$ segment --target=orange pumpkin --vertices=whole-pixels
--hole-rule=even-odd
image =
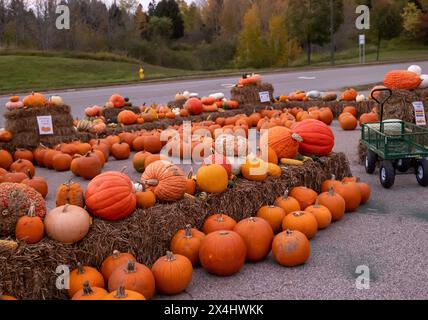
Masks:
[[[12,140],[13,136],[13,135],[10,131],[6,130],[0,130],[0,142],[10,142]]]
[[[8,171],[13,162],[13,158],[11,154],[7,151],[3,149],[0,149],[0,167]]]
[[[241,172],[244,178],[251,181],[264,181],[267,179],[268,175],[268,163],[267,163],[262,160],[258,158],[253,158],[249,157],[241,167]]]
[[[31,176],[35,176],[35,170],[34,166],[30,161],[23,159],[19,159],[11,164],[10,169],[10,171],[15,172],[22,172],[28,174],[29,172]]]
[[[321,193],[318,197],[317,202],[318,200],[319,204],[324,206],[329,209],[330,212],[332,216],[332,221],[338,221],[342,219],[344,217],[345,213],[346,205],[345,201],[341,195],[337,193],[334,192],[333,187],[329,187],[331,188],[326,192]]]
[[[318,195],[315,191],[311,189],[306,187],[300,186],[301,187],[296,187],[291,190],[290,195],[298,201],[302,210],[304,210],[309,206],[314,204],[316,200]]]
[[[113,291],[103,298],[103,300],[129,300],[133,301],[140,300],[146,300],[144,296],[141,294],[137,292],[131,290],[127,290],[122,286],[115,290]]]
[[[199,189],[204,192],[211,193],[222,193],[227,189],[229,180],[227,171],[224,167],[218,164],[213,164],[200,167],[197,173],[196,178],[196,182]]]
[[[283,209],[284,210],[286,215],[296,211],[301,211],[301,207],[299,201],[295,198],[291,196],[289,196],[289,193],[287,189],[286,191],[282,197],[278,197],[275,201],[275,206],[277,206]]]
[[[41,194],[43,198],[47,198],[46,197],[48,193],[48,185],[46,181],[43,177],[36,177],[32,175],[30,171],[27,172],[28,178],[23,180],[21,183],[25,184],[31,187],[37,191]]]
[[[296,230],[287,230],[275,236],[272,245],[272,254],[274,258],[279,264],[283,266],[292,267],[300,265],[305,263],[308,259],[310,255],[310,244],[307,238],[303,233]]]
[[[364,124],[375,122],[378,122],[379,120],[377,113],[373,112],[369,112],[371,113],[365,113],[360,116],[359,121],[361,127]]]
[[[95,268],[87,266],[83,266],[82,264],[78,263],[77,268],[73,270],[70,274],[69,281],[69,295],[71,299],[79,290],[83,289],[83,285],[87,282],[90,286],[104,288],[104,279],[101,273],[96,270]]]
[[[73,160],[72,156],[68,154],[62,153],[57,153],[53,158],[52,163],[53,169],[55,169],[57,171],[66,171],[70,170],[72,160]]]
[[[156,198],[155,194],[151,191],[149,190],[145,190],[144,186],[142,184],[141,186],[142,188],[135,193],[136,198],[137,202],[137,206],[142,209],[146,209],[151,207],[155,205],[156,203]]]
[[[122,111],[118,114],[117,119],[118,123],[126,125],[132,125],[136,123],[138,118],[137,114],[134,113],[134,112],[127,110],[123,110],[125,111]]]
[[[119,267],[125,265],[130,261],[132,261],[136,262],[136,259],[132,254],[128,253],[122,253],[117,250],[114,250],[112,255],[108,256],[102,263],[100,271],[104,277],[104,278],[108,283],[108,280],[113,272]]]
[[[276,153],[279,158],[293,158],[297,155],[299,147],[299,142],[302,141],[301,137],[297,134],[293,133],[287,128],[278,126],[271,128],[265,133],[261,139],[261,143],[266,143],[267,141],[268,146],[272,148]]]
[[[87,281],[83,283],[83,288],[75,293],[75,294],[72,298],[72,300],[103,300],[108,294],[108,293],[104,288],[96,287],[91,287],[88,281]]]
[[[285,217],[282,224],[283,230],[296,230],[302,232],[309,239],[313,238],[316,234],[318,229],[318,225],[317,220],[313,214],[309,212],[303,211],[297,211],[290,214]]]
[[[33,92],[33,93],[29,95],[24,97],[22,101],[23,102],[23,106],[28,107],[41,107],[45,106],[46,102],[46,100],[43,94]]]
[[[361,193],[360,189],[356,183],[352,182],[347,182],[345,183],[341,183],[334,186],[334,191],[341,195],[345,201],[346,212],[352,212],[354,211],[360,206],[361,202]]]
[[[371,189],[369,185],[365,183],[359,182],[358,180],[357,185],[359,187],[361,194],[361,204],[364,204],[368,202],[371,196]]]
[[[233,230],[236,225],[236,221],[232,218],[227,215],[223,214],[216,214],[209,216],[205,221],[202,229],[205,234],[208,234],[216,231],[225,230]]]
[[[385,75],[384,80],[384,85],[389,88],[393,90],[402,89],[406,90],[410,90],[418,88],[421,84],[422,80],[420,76],[414,72],[403,70],[392,70]]]
[[[339,122],[342,129],[345,130],[355,130],[358,124],[358,122],[357,120],[352,114],[348,113],[343,113],[339,118]]]
[[[332,215],[329,209],[323,205],[319,204],[318,199],[315,204],[306,208],[305,211],[308,212],[312,213],[316,219],[318,224],[318,229],[324,229],[330,226],[332,219]]]
[[[124,107],[125,103],[125,99],[120,95],[118,94],[113,94],[108,101],[112,103],[114,108],[120,108]]]
[[[129,158],[131,153],[130,148],[130,146],[126,143],[121,141],[121,142],[113,144],[111,148],[111,153],[113,157],[117,160],[125,160]]]
[[[357,117],[357,109],[353,106],[345,106],[342,112],[343,113],[349,113],[353,115],[355,117]]]
[[[344,101],[355,101],[357,97],[358,93],[355,89],[350,88],[350,89],[345,90],[342,94],[341,100],[342,99]]]
[[[201,243],[201,241],[205,238],[205,234],[196,229],[191,227],[191,225],[187,225],[185,228],[180,230],[176,233],[171,241],[171,250],[173,253],[182,255],[188,258],[191,262],[193,266],[197,266],[199,263],[199,250]]]
[[[44,226],[43,222],[41,218],[35,214],[35,208],[34,204],[31,204],[29,209],[26,215],[19,218],[16,224],[15,231],[16,237],[18,240],[26,242],[28,244],[32,244],[37,243],[43,239],[44,233]]]
[[[63,206],[67,204],[82,207],[84,207],[83,190],[79,183],[73,182],[70,180],[67,182],[62,184],[57,188],[56,195],[56,206],[58,207]]]
[[[283,208],[282,208],[278,206],[264,206],[259,209],[257,213],[257,217],[259,217],[263,219],[268,222],[272,229],[274,233],[277,233],[281,231],[282,226],[282,222],[284,218],[286,215],[286,213]]]

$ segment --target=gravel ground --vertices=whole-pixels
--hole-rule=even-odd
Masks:
[[[210,275],[200,268],[195,270],[192,283],[184,294],[172,297],[157,297],[161,299],[322,299],[428,299],[428,251],[426,247],[428,240],[428,189],[419,186],[413,174],[398,176],[394,187],[390,190],[383,189],[380,185],[377,172],[372,176],[366,174],[363,167],[357,163],[356,148],[359,137],[359,131],[343,132],[335,121],[332,127],[336,136],[335,151],[345,152],[350,160],[353,173],[372,186],[372,200],[355,213],[347,214],[343,220],[320,232],[311,241],[311,257],[305,265],[297,268],[285,268],[277,265],[270,256],[265,262],[254,264],[246,264],[241,272],[231,277],[221,278]],[[60,183],[69,179],[70,173],[55,173],[39,168],[36,173],[47,178],[51,189],[47,199],[49,208],[54,206],[54,191]],[[368,265],[370,273],[370,288],[362,290],[356,288],[357,266]],[[110,161],[104,170],[119,170],[125,165],[130,165],[129,161]],[[131,167],[127,173],[136,179],[139,177]],[[75,180],[84,183],[77,177]]]

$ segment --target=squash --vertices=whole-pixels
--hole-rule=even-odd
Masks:
[[[83,190],[80,184],[76,182],[74,182],[70,179],[69,181],[62,184],[57,188],[56,193],[56,207],[62,206],[68,204],[77,206],[84,207],[84,197]]]
[[[299,143],[299,152],[303,154],[319,156],[325,156],[329,154],[332,150],[334,146],[335,140],[334,135],[332,131],[327,125],[320,121],[316,120],[309,119],[301,122],[297,123],[292,127],[292,131],[300,136],[304,140]]]

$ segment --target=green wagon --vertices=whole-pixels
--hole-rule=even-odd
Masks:
[[[381,185],[385,188],[391,188],[395,182],[396,171],[403,173],[408,172],[413,167],[418,182],[421,186],[428,187],[428,129],[417,125],[399,120],[389,120],[383,121],[383,107],[392,95],[391,89],[379,89],[372,92],[372,98],[381,105],[381,117],[380,122],[364,124],[361,130],[361,144],[366,146],[367,150],[365,160],[365,169],[368,174],[373,174],[376,169],[376,164],[380,161],[380,168],[379,173]],[[382,102],[378,101],[374,95],[377,92],[386,92],[389,94]]]

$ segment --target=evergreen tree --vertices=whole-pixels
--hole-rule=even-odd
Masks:
[[[184,25],[183,21],[178,4],[175,0],[161,0],[156,6],[154,11],[154,15],[158,17],[165,17],[170,19],[172,23],[172,29],[173,31],[171,36],[176,39],[181,38],[184,34]]]

